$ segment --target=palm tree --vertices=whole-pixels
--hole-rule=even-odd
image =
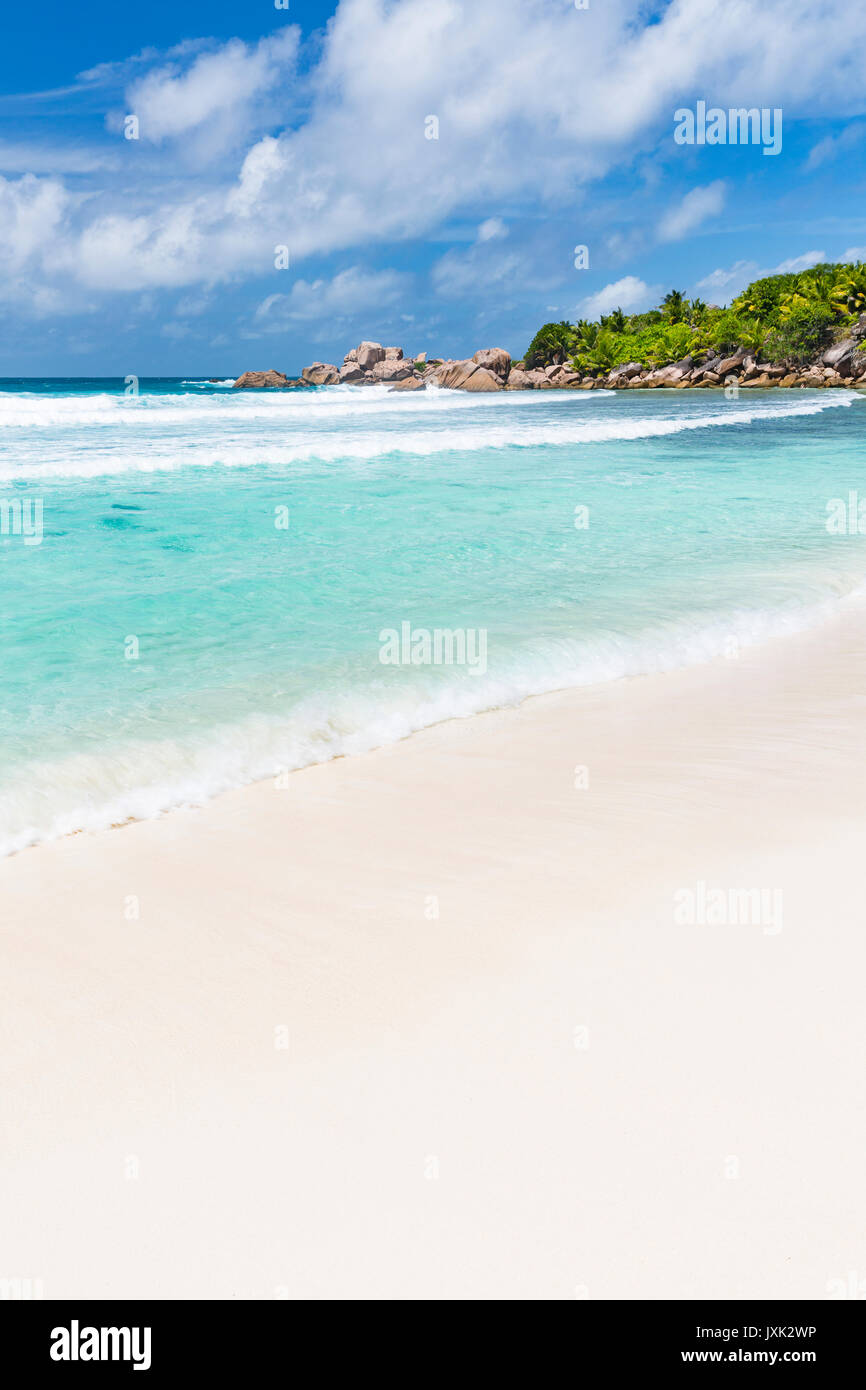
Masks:
[[[607,373],[616,365],[617,349],[614,332],[606,328],[601,328],[597,334],[592,348],[582,355],[580,361],[581,368],[593,371]]]
[[[575,332],[578,346],[583,345],[589,347],[593,346],[597,337],[599,330],[599,324],[594,322],[580,319],[575,326]]]
[[[688,307],[688,302],[680,291],[672,290],[666,294],[662,302],[661,309],[666,320],[671,323],[677,323],[683,321]]]
[[[810,302],[808,298],[798,291],[793,291],[782,296],[779,305],[779,315],[783,323],[787,321],[793,312],[807,306]]]
[[[535,335],[525,357],[525,364],[527,368],[550,365],[556,363],[562,363],[573,352],[575,344],[575,330],[567,320],[556,323],[545,324]]]
[[[853,314],[858,314],[866,310],[866,267],[858,266],[842,276],[836,283],[830,294],[830,300],[835,308]]]
[[[744,319],[741,324],[739,335],[740,343],[747,351],[757,356],[764,343],[768,331],[760,324],[759,319]]]
[[[601,316],[601,327],[616,332],[621,333],[626,331],[627,325],[626,317],[621,307],[617,307],[610,314]]]

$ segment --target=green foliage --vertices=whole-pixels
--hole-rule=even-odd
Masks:
[[[646,327],[636,333],[629,331],[617,332],[601,327],[592,339],[583,335],[574,356],[575,369],[584,372],[607,372],[629,361],[636,361],[645,367],[655,367],[679,360],[702,346],[699,334],[687,323],[657,323]]]
[[[781,327],[771,331],[767,339],[766,350],[774,361],[786,361],[799,364],[813,360],[831,341],[837,316],[832,306],[807,302],[792,308]]]
[[[525,356],[526,368],[543,367],[556,363],[562,363],[574,350],[576,339],[574,327],[566,321],[547,323],[536,333]]]
[[[629,330],[636,333],[651,325],[660,323],[663,319],[663,315],[659,309],[653,309],[644,313],[630,316],[628,323]]]
[[[796,290],[798,278],[796,274],[780,274],[755,281],[733,300],[731,308],[735,314],[755,318],[769,324],[778,323],[780,304],[784,297]]]
[[[829,302],[838,310],[858,315],[866,310],[866,267],[861,265],[852,268],[845,274],[838,277],[829,295]]]
[[[687,300],[679,290],[671,290],[662,300],[661,311],[663,316],[669,323],[681,323],[687,318],[689,305]]]
[[[526,367],[544,366],[571,358],[576,371],[603,374],[631,360],[651,369],[702,353],[732,354],[738,348],[778,361],[801,362],[813,359],[861,313],[866,312],[866,264],[821,263],[802,271],[763,277],[749,285],[727,308],[710,308],[699,298],[689,301],[682,291],[670,290],[659,307],[640,314],[627,315],[619,308],[595,321],[548,323],[537,333],[526,356]]]
[[[708,340],[713,349],[720,354],[730,355],[741,343],[742,319],[733,309],[724,309],[708,316],[706,331]]]

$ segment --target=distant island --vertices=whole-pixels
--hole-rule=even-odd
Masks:
[[[290,378],[275,370],[245,373],[233,383],[238,388],[302,389],[339,384],[364,385],[383,384],[396,391],[416,391],[429,387],[485,392],[534,389],[616,389],[761,387],[808,388],[866,386],[866,264],[860,263],[821,263],[800,272],[771,275],[754,281],[726,307],[706,304],[672,289],[657,308],[627,316],[620,307],[594,321],[545,323],[535,334],[523,359],[515,362],[503,348],[482,348],[466,359],[437,359],[424,352],[406,355],[401,347],[366,341],[346,353],[341,366],[317,361],[304,369],[300,378]]]

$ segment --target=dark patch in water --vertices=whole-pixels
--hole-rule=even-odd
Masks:
[[[124,511],[142,511],[143,508],[134,504],[124,504],[116,503],[112,505],[112,509]]]
[[[189,541],[179,538],[163,540],[160,544],[161,548],[168,550],[187,552],[192,552],[194,548]]]

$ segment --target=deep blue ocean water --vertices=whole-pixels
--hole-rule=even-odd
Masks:
[[[284,770],[388,742],[439,720],[517,701],[530,694],[731,655],[743,645],[819,621],[866,580],[866,536],[828,531],[828,504],[866,486],[865,401],[852,392],[677,392],[388,393],[385,388],[324,388],[309,392],[242,392],[196,380],[140,381],[137,396],[118,381],[0,381],[0,563],[3,637],[0,670],[0,853],[74,830],[148,816]],[[402,635],[408,623],[417,664],[382,664],[390,629]],[[452,664],[426,664],[436,628],[453,632]],[[468,633],[470,660],[460,661],[460,633]]]

